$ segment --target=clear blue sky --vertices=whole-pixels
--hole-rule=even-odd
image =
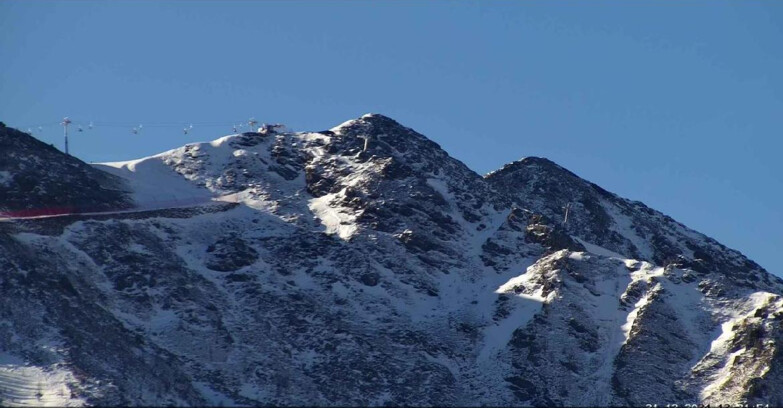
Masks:
[[[72,137],[72,153],[87,161],[112,161],[146,156],[196,140],[210,140],[231,132],[229,124],[254,117],[262,121],[285,123],[295,130],[322,130],[370,111],[386,114],[432,138],[458,159],[482,174],[525,156],[545,156],[620,195],[643,202],[745,253],[771,271],[783,275],[783,140],[783,2],[529,2],[299,1],[283,2],[219,1],[169,2],[93,1],[41,2],[0,0],[0,120],[18,128],[48,124],[36,137],[61,146],[62,133],[56,124],[66,114],[77,121],[125,125],[100,127]],[[191,123],[224,124],[220,126],[195,126],[191,134],[183,136],[181,126]],[[135,124],[148,124],[140,134],[133,136],[129,129]]]

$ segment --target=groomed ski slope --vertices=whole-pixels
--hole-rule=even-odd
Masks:
[[[68,371],[54,367],[43,368],[34,366],[23,365],[21,361],[10,356],[0,353],[0,406],[17,407],[61,407],[84,406],[84,400],[73,397],[67,384],[74,381],[73,375]]]

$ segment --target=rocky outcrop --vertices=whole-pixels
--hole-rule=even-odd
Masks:
[[[41,381],[41,401],[57,401],[62,405],[495,405],[625,406],[650,404],[780,404],[782,281],[745,257],[647,207],[612,194],[545,159],[526,158],[482,178],[425,137],[383,115],[366,115],[323,132],[247,132],[149,157],[216,195],[233,194],[237,203],[193,209],[168,209],[128,214],[77,215],[0,223],[0,359],[12,361],[3,368],[19,383],[41,371],[60,382]],[[31,208],[56,202],[65,192],[86,205],[126,206],[121,182],[10,129],[0,129],[15,154],[0,160],[8,195],[0,195],[0,208]],[[24,189],[15,176],[27,172],[58,187]],[[0,400],[19,397],[37,386],[23,383],[15,392],[0,391]],[[571,203],[568,223],[563,223],[563,207]]]

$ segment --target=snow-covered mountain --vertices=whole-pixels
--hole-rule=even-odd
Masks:
[[[646,206],[616,196],[543,158],[526,158],[482,177],[449,155],[434,142],[382,115],[370,114],[322,132],[289,133],[270,128],[189,145],[141,160],[86,166],[12,129],[0,127],[0,212],[11,213],[53,204],[67,191],[76,210],[102,208],[110,213],[0,220],[0,403],[8,405],[515,405],[632,405],[684,403],[783,405],[783,282],[740,254]],[[38,189],[23,173],[58,182]],[[569,221],[563,226],[563,207],[570,203]]]

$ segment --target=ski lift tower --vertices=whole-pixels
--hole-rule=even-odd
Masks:
[[[68,125],[73,122],[67,117],[65,117],[61,123],[64,127],[64,141],[65,153],[69,155],[68,140]]]

